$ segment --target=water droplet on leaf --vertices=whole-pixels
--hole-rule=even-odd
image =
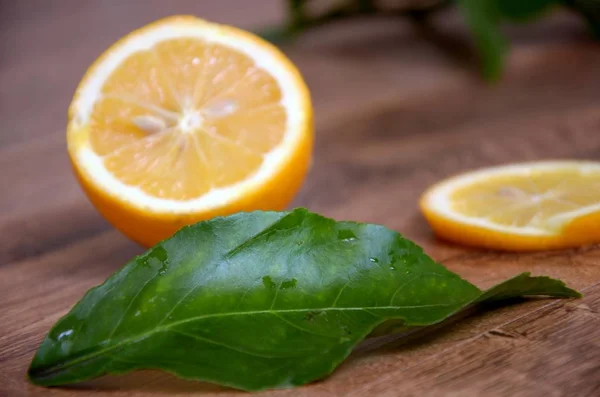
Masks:
[[[57,337],[58,342],[59,341],[62,341],[69,337],[73,334],[74,331],[71,329],[64,331],[60,333]]]
[[[357,240],[357,237],[352,230],[347,229],[343,229],[338,232],[338,240],[340,240],[346,242],[351,242]]]
[[[165,274],[166,274],[168,267],[167,263],[163,263],[163,265],[159,270],[158,274],[161,276]]]

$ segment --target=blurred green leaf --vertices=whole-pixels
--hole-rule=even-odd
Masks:
[[[501,76],[508,47],[507,41],[502,34],[500,27],[501,22],[506,19],[519,20],[526,20],[539,15],[559,0],[458,0],[459,5],[465,17],[466,22],[474,36],[475,43],[479,52],[482,66],[482,72],[485,78],[490,81],[498,80]]]
[[[549,9],[553,5],[559,3],[559,0],[495,0],[499,13],[504,17],[516,20],[527,20],[538,16]]]
[[[364,12],[371,12],[375,10],[376,8],[373,0],[357,0],[357,4],[359,11]]]
[[[281,26],[271,26],[256,32],[259,36],[272,43],[277,44],[284,44],[292,41],[298,36],[298,32],[292,31],[288,25]]]
[[[586,19],[593,34],[595,38],[600,39],[600,0],[563,0],[563,4],[564,3],[582,15]]]
[[[395,7],[390,8],[375,0],[338,0],[332,8],[319,15],[311,15],[309,6],[310,0],[286,0],[289,12],[288,21],[283,27],[263,31],[261,35],[271,41],[281,43],[295,38],[304,31],[336,21],[368,15],[383,15],[404,16],[420,22],[432,12],[452,4],[457,4],[464,16],[467,24],[474,37],[474,41],[479,54],[482,74],[487,81],[496,81],[501,77],[509,44],[501,32],[501,24],[506,21],[525,22],[540,16],[556,5],[566,5],[586,19],[595,37],[600,40],[600,0],[439,0],[435,1],[425,0],[421,3],[416,1],[403,3],[399,2]],[[398,8],[401,3],[404,7]]]
[[[480,55],[480,59],[482,66],[482,72],[485,78],[490,81],[498,80],[501,76],[507,49],[507,43],[500,29],[499,24],[501,15],[496,0],[457,0],[467,24],[474,36],[475,43]]]

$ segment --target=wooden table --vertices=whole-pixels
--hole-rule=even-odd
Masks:
[[[439,16],[439,31],[418,30],[407,22],[387,19],[344,23],[307,34],[297,42],[283,48],[303,72],[315,98],[317,139],[316,160],[307,182],[295,203],[335,218],[382,223],[404,233],[453,270],[483,287],[525,270],[560,277],[586,294],[582,300],[536,300],[481,313],[405,345],[396,343],[377,349],[360,349],[327,380],[297,389],[264,393],[275,396],[579,396],[600,396],[600,245],[567,251],[518,254],[469,250],[434,239],[416,207],[419,194],[430,184],[450,174],[476,167],[516,161],[556,158],[598,158],[600,151],[600,48],[586,36],[583,24],[575,17],[561,13],[534,25],[508,30],[514,46],[503,83],[489,87],[479,80],[473,68],[472,57],[464,45],[467,34],[453,14]],[[47,330],[91,287],[98,284],[142,249],[118,233],[99,216],[81,192],[69,169],[64,136],[66,110],[78,80],[92,60],[113,41],[132,29],[168,14],[187,13],[250,28],[280,21],[284,12],[279,1],[96,1],[64,0],[53,2],[39,1],[0,2],[0,121],[0,377],[0,396],[82,396],[243,395],[235,391],[197,382],[186,382],[159,372],[142,372],[99,380],[73,388],[44,389],[28,384],[24,377],[29,362]]]

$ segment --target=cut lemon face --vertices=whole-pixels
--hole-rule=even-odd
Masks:
[[[456,176],[443,181],[428,189],[421,198],[420,207],[436,234],[445,239],[467,245],[506,250],[535,250],[565,248],[600,242],[600,163],[581,161],[552,161],[509,165],[485,169]]]
[[[79,180],[93,203],[110,222],[133,239],[145,245],[151,245],[169,236],[182,226],[219,215],[259,209],[283,209],[301,186],[310,162],[313,136],[312,111],[308,90],[298,71],[284,55],[271,45],[250,33],[190,17],[172,17],[151,24],[126,36],[111,47],[92,65],[80,83],[70,108],[67,134],[69,153]]]

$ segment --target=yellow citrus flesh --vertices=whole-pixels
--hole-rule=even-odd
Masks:
[[[258,209],[283,209],[299,189],[307,171],[312,151],[312,112],[308,91],[296,68],[275,48],[249,33],[189,17],[174,17],[157,22],[132,33],[115,44],[93,64],[80,84],[70,109],[68,132],[69,152],[78,178],[91,200],[108,220],[130,237],[146,246],[169,236],[181,226],[219,215]]]
[[[600,163],[579,161],[555,161],[519,164],[491,168],[464,174],[442,181],[426,191],[421,200],[421,209],[437,235],[443,238],[467,245],[506,250],[537,250],[573,247],[600,241]]]

